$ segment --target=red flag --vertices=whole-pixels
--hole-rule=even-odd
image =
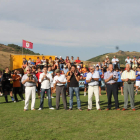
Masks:
[[[22,44],[23,42],[23,46],[22,47],[24,48],[33,49],[33,43],[25,40],[23,40]]]

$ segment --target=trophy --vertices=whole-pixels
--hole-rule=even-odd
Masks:
[[[27,75],[29,78],[29,80],[33,80],[33,74],[27,74]]]

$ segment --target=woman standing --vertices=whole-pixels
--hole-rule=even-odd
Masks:
[[[65,63],[69,70],[70,66],[71,68],[71,63],[69,57],[67,56],[65,60]]]
[[[57,75],[55,76],[53,81],[54,85],[55,88],[56,86],[56,110],[60,109],[59,108],[60,98],[60,93],[62,95],[63,105],[64,105],[64,109],[67,110],[67,106],[66,95],[65,85],[67,81],[65,75],[60,75],[60,70],[58,69],[55,71]]]

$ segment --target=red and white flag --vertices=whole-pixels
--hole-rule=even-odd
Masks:
[[[21,43],[23,43],[22,47],[24,48],[33,49],[33,43],[25,40],[23,40],[23,42]]]

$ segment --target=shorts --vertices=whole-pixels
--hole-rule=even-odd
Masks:
[[[51,88],[55,87],[54,86],[54,83],[52,81],[51,83]]]
[[[38,83],[38,85],[37,90],[40,91],[41,87],[41,83]]]
[[[88,88],[88,84],[84,84],[84,88]]]
[[[140,87],[140,81],[136,81],[136,86],[139,87]]]
[[[99,87],[101,87],[101,81],[99,81]]]
[[[118,86],[118,88],[123,87],[123,82],[117,82]]]

